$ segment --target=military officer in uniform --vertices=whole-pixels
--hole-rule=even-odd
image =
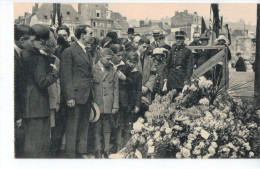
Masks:
[[[192,51],[186,47],[184,43],[185,39],[185,32],[183,31],[179,31],[175,32],[176,43],[174,44],[173,45],[166,63],[167,63],[165,68],[164,75],[164,84],[163,91],[175,89],[179,92],[181,92],[184,85],[189,83],[191,75],[192,75],[193,71],[193,62]]]

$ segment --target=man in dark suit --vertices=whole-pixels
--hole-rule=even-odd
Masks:
[[[91,112],[92,96],[91,91],[93,75],[92,74],[92,69],[93,63],[91,54],[84,48],[94,42],[92,36],[93,32],[90,26],[86,25],[78,25],[75,30],[75,36],[77,37],[78,41],[70,47],[64,50],[62,54],[61,61],[61,92],[68,108],[68,121],[66,131],[66,156],[69,158],[74,158],[78,155],[85,159],[87,151],[87,143],[89,122],[90,110]]]
[[[24,137],[22,130],[18,129],[22,126],[22,117],[24,116],[26,103],[26,82],[24,65],[21,57],[21,53],[22,49],[31,50],[32,50],[33,46],[33,42],[35,38],[35,34],[34,30],[30,27],[26,25],[15,25],[14,30],[14,38],[15,43],[14,44],[14,64],[15,72],[14,70],[15,76],[14,74],[15,81],[14,85],[15,89],[15,106],[14,104],[15,110],[15,156],[17,157],[21,157],[23,151]]]
[[[181,92],[184,85],[190,81],[190,78],[193,72],[193,59],[191,50],[187,48],[185,44],[184,45],[185,37],[185,32],[183,31],[179,31],[175,32],[176,43],[172,46],[169,57],[167,59],[167,64],[165,68],[165,77],[166,75],[164,82],[168,83],[167,84],[167,89],[171,90],[175,89],[179,92]],[[162,90],[165,91],[165,89]]]
[[[160,47],[160,41],[159,36],[160,38],[160,34],[159,30],[155,30],[154,29],[153,34],[154,41],[150,44],[152,51],[156,48]]]

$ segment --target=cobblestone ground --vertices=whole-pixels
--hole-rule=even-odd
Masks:
[[[254,90],[254,78],[255,74],[250,66],[247,71],[248,72],[236,72],[235,68],[231,68],[231,67],[229,68],[230,88],[234,88],[234,86],[241,85],[243,86],[239,87],[241,89],[234,90],[234,91],[236,94],[236,96],[246,100],[251,101],[253,102]],[[242,85],[243,84],[245,85]]]

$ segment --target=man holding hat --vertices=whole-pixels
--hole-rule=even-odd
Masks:
[[[21,55],[23,60],[25,64],[27,77],[26,101],[25,124],[25,139],[24,152],[26,158],[45,158],[49,157],[50,139],[50,115],[48,89],[49,86],[56,82],[59,76],[59,73],[56,66],[50,62],[50,57],[43,50],[47,48],[47,42],[50,36],[50,32],[49,28],[45,26],[40,24],[32,25],[32,28],[35,32],[36,36],[34,42],[35,51],[23,51]]]
[[[181,92],[184,85],[190,81],[190,78],[193,72],[193,61],[192,54],[191,50],[186,47],[184,43],[185,39],[185,32],[183,31],[176,31],[175,34],[176,43],[172,46],[169,57],[167,59],[165,71],[164,76],[165,76],[164,81],[165,84],[163,88],[163,91],[175,89],[179,92]]]
[[[61,86],[61,92],[66,103],[68,112],[68,119],[66,131],[66,157],[71,158],[79,157],[86,158],[87,148],[87,140],[88,136],[89,120],[91,109],[92,100],[93,100],[91,89],[93,76],[92,71],[92,67],[93,63],[91,54],[87,49],[86,51],[86,46],[90,46],[94,41],[92,36],[93,32],[89,25],[78,25],[75,30],[75,36],[77,37],[78,41],[68,48],[66,48],[62,54],[61,61],[61,80],[60,78]]]
[[[127,31],[128,36],[128,40],[127,38],[128,42],[132,42],[134,38],[134,32],[135,34],[134,29],[135,28],[128,28],[128,33]]]

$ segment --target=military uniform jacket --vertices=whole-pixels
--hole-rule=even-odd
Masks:
[[[177,46],[175,43],[172,47],[172,50],[171,48],[169,56],[167,59],[165,70],[165,79],[168,79],[167,85],[168,83],[168,88],[173,89],[179,89],[183,88],[185,80],[186,81],[188,81],[191,76],[193,72],[193,61],[192,54],[191,50],[186,47],[184,46],[186,45]]]
[[[119,109],[119,90],[118,79],[116,74],[116,70],[111,66],[108,70],[104,69],[104,73],[101,69],[98,63],[93,66],[93,92],[94,102],[98,105],[100,112],[100,113],[104,113],[108,114],[112,113],[112,109]]]

